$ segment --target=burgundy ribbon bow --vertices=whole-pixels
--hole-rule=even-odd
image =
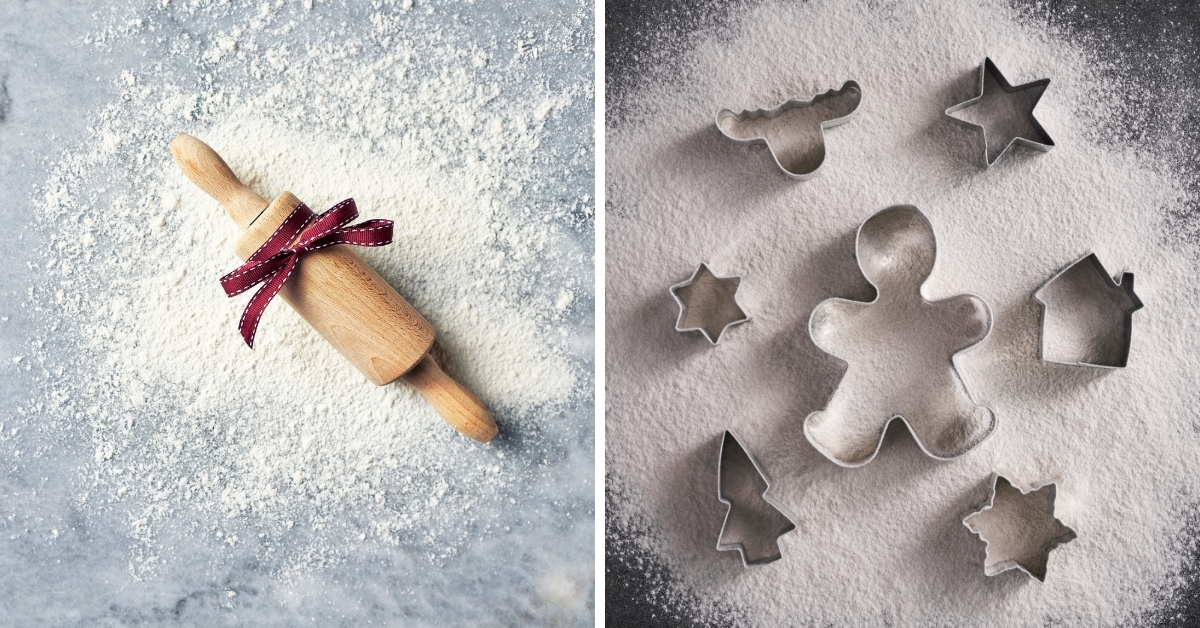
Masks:
[[[303,256],[317,250],[337,244],[349,244],[359,246],[383,246],[392,243],[393,225],[392,220],[374,219],[351,226],[345,226],[359,216],[354,201],[351,197],[339,203],[320,215],[316,215],[304,204],[298,205],[268,239],[237,269],[221,278],[221,284],[228,296],[233,297],[260,283],[264,284],[253,296],[246,307],[239,322],[239,331],[248,346],[253,347],[257,326],[266,307],[286,282]]]

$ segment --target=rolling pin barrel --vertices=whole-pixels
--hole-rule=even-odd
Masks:
[[[376,385],[384,385],[402,377],[425,396],[444,419],[462,433],[486,443],[498,433],[490,413],[472,393],[445,374],[428,354],[434,339],[434,330],[427,320],[346,245],[335,245],[307,254],[278,294]],[[287,191],[269,203],[241,183],[217,153],[192,135],[179,134],[170,145],[173,156],[187,177],[205,192],[221,203],[244,232],[234,244],[235,253],[244,261],[264,243],[301,202]]]

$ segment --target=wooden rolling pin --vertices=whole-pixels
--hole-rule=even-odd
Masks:
[[[488,410],[470,391],[444,373],[429,353],[435,335],[431,324],[346,245],[336,245],[305,255],[278,295],[375,384],[384,385],[401,378],[417,388],[451,426],[475,440],[488,443],[499,431]],[[220,156],[206,144],[188,134],[180,134],[169,144],[173,157],[186,176],[203,191],[223,205],[236,224],[245,231],[235,243],[235,252],[243,261],[251,256],[301,202],[286,190],[269,203],[240,182]]]

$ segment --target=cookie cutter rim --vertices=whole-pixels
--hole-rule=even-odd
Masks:
[[[1039,582],[1044,582],[1045,577],[1048,573],[1050,552],[1060,546],[1068,543],[1078,538],[1077,532],[1054,514],[1054,508],[1057,497],[1057,483],[1053,481],[1048,481],[1033,485],[1026,491],[1002,474],[993,472],[989,482],[990,490],[987,500],[962,518],[962,523],[972,533],[979,537],[985,544],[985,555],[984,574],[988,577],[996,577],[1003,573],[1016,569]],[[1032,573],[1017,561],[1013,560],[1009,565],[990,573],[986,563],[991,544],[978,529],[967,522],[972,516],[993,509],[998,479],[1002,479],[1023,496],[1050,487],[1052,493],[1049,498],[1048,503],[1050,507],[1049,515],[1055,519],[1068,532],[1051,540],[1042,546],[1047,552],[1046,565],[1046,573],[1040,578]]]
[[[1122,272],[1122,281],[1118,284],[1103,266],[1095,252],[1089,253],[1066,265],[1038,287],[1032,295],[1033,300],[1042,306],[1039,319],[1040,334],[1038,349],[1039,359],[1047,363],[1107,369],[1120,369],[1127,367],[1132,341],[1132,314],[1145,306],[1133,289],[1134,276],[1133,272]],[[1091,261],[1108,288],[1123,289],[1134,303],[1134,307],[1123,314],[1125,319],[1122,358],[1119,364],[1096,364],[1088,362],[1071,362],[1049,359],[1044,356],[1046,315],[1050,306],[1038,296],[1043,290],[1076,266],[1087,260]]]
[[[948,461],[965,455],[985,441],[996,430],[998,420],[992,407],[985,406],[991,415],[991,426],[980,438],[958,454],[948,457],[943,457],[933,454],[916,434],[909,419],[901,415],[891,416],[880,430],[879,437],[870,456],[857,463],[847,463],[830,454],[809,435],[809,419],[814,415],[827,410],[828,400],[824,406],[808,414],[803,421],[803,430],[807,441],[827,459],[844,468],[859,468],[873,461],[878,455],[887,432],[895,421],[901,421],[923,453],[929,457],[941,461]],[[983,298],[971,293],[960,293],[935,301],[926,301],[935,304],[963,296],[975,297],[982,303],[987,314],[987,329],[977,342],[950,355],[951,368],[972,403],[976,403],[974,397],[958,369],[955,358],[976,348],[990,336],[994,323],[991,308]],[[896,204],[880,209],[861,222],[855,233],[855,260],[859,261],[859,242],[862,229],[870,220],[883,213],[894,209],[905,208],[913,211],[929,224],[932,232],[933,225],[926,215],[913,204]],[[879,301],[879,288],[863,273],[863,277],[876,291],[875,297],[869,302],[856,301],[840,297],[832,297],[821,302],[832,301],[871,305]],[[807,329],[811,341],[819,348],[812,327],[814,317],[810,314]],[[937,243],[935,238],[934,244],[934,265],[921,287],[927,282],[937,267]],[[826,353],[839,361],[848,365],[842,358]],[[840,379],[830,399],[841,385]]]
[[[703,336],[714,346],[718,345],[724,338],[727,331],[732,327],[749,321],[750,317],[740,302],[737,297],[743,277],[739,275],[735,275],[722,277],[713,272],[706,262],[700,262],[692,274],[688,279],[670,286],[669,291],[680,308],[680,312],[675,325],[675,330],[679,332],[700,331]],[[712,338],[707,330],[702,327],[683,327],[689,307],[676,292],[680,289],[694,284],[702,268],[706,270],[717,280],[737,279],[738,285],[734,291],[733,298],[734,304],[743,314],[742,318],[725,324],[722,328],[716,339]]]
[[[985,62],[979,66],[977,85],[977,95],[968,100],[952,106],[944,111],[944,116],[954,123],[969,129],[978,130],[983,152],[985,168],[989,168],[1000,160],[1015,143],[1042,152],[1047,152],[1055,146],[1054,142],[1035,117],[1034,111],[1041,98],[1041,93],[1036,97],[1030,109],[1029,118],[1034,128],[1045,142],[1039,142],[1018,136],[1011,139],[994,159],[989,160],[987,149],[987,132],[985,126],[956,117],[951,114],[969,107],[979,102],[984,97],[985,73],[990,73],[1004,92],[1009,94],[1038,88],[1047,88],[1050,83],[1049,77],[1016,86],[1011,85],[999,70],[995,63],[989,57],[985,57]]]
[[[806,173],[794,173],[780,163],[778,156],[765,137],[735,138],[726,133],[721,124],[722,120],[732,117],[739,122],[760,118],[773,119],[792,109],[809,107],[816,103],[827,99],[848,89],[855,89],[859,94],[859,101],[849,113],[841,117],[821,122],[819,128],[822,149],[826,146],[825,130],[847,123],[856,116],[862,105],[866,94],[856,80],[846,80],[839,89],[832,89],[814,96],[808,100],[803,101],[796,98],[789,99],[771,109],[744,109],[738,114],[727,108],[721,110],[716,114],[715,123],[718,130],[728,140],[741,145],[766,145],[777,167],[788,177],[800,181],[811,179],[819,172],[826,160],[826,155],[822,155],[821,160],[814,169]]]
[[[796,529],[795,518],[772,498],[768,496],[771,485],[771,481],[757,460],[745,446],[732,428],[727,428],[723,433],[721,446],[718,456],[718,473],[717,492],[718,500],[727,507],[716,545],[717,551],[726,551],[737,550],[746,569],[752,566],[769,564],[782,558],[782,548],[778,548],[779,552],[773,556],[751,561],[747,561],[743,543],[722,544],[721,541],[733,510],[733,503],[723,497],[721,488],[724,471],[723,461],[725,448],[730,439],[734,441],[750,462],[767,487],[761,496],[766,502],[788,520],[789,524],[776,535],[776,540],[786,534]]]

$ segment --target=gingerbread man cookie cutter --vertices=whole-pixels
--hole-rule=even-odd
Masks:
[[[856,235],[856,258],[865,277],[878,290],[876,299],[868,303],[837,298],[829,299],[816,306],[809,320],[809,335],[818,347],[847,363],[847,370],[825,409],[810,414],[804,421],[805,436],[818,451],[840,466],[857,467],[869,463],[879,451],[885,433],[892,420],[902,420],[924,452],[937,459],[949,459],[962,455],[983,441],[995,429],[995,415],[987,406],[976,405],[954,363],[955,356],[981,343],[991,331],[992,319],[987,303],[973,295],[959,295],[936,301],[926,301],[919,291],[935,267],[936,242],[931,223],[916,207],[901,205],[885,208],[863,222]]]
[[[809,100],[790,99],[771,109],[744,110],[736,113],[728,109],[721,110],[716,116],[716,126],[725,137],[737,143],[746,145],[763,144],[767,146],[777,166],[789,177],[796,180],[806,180],[814,177],[824,163],[826,154],[825,130],[848,122],[858,113],[863,97],[862,87],[855,81],[845,81],[841,88],[816,95]],[[814,126],[810,123],[799,125],[801,133],[788,142],[781,134],[771,138],[767,127],[801,121],[779,120],[788,117],[818,115],[827,113]],[[797,124],[789,124],[794,130]]]

